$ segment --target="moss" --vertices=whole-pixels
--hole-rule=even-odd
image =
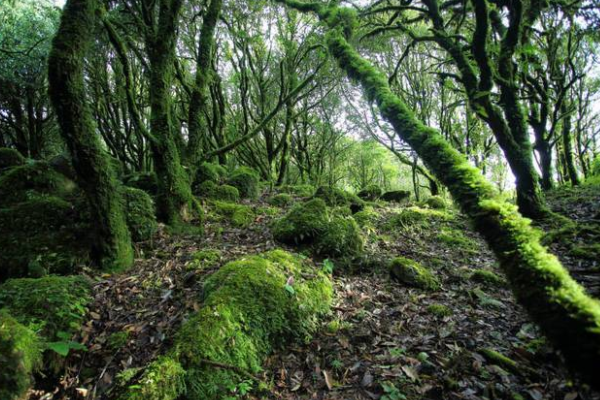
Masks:
[[[315,187],[311,185],[303,184],[301,185],[290,185],[282,186],[280,189],[282,192],[290,194],[301,197],[312,197],[315,192]]]
[[[208,180],[195,187],[194,192],[197,195],[207,198],[217,200],[221,200],[229,202],[238,202],[240,199],[240,195],[238,189],[232,186],[228,185],[218,185],[214,182]]]
[[[0,171],[7,168],[18,166],[25,164],[26,160],[20,152],[14,149],[8,148],[0,147]]]
[[[158,229],[158,226],[155,215],[155,207],[152,199],[146,192],[135,188],[123,187],[123,193],[126,204],[126,218],[128,226],[134,241],[143,241],[151,239]]]
[[[432,314],[440,318],[449,316],[453,314],[452,310],[448,307],[444,305],[440,304],[432,304],[427,307],[427,311]]]
[[[202,182],[210,181],[215,183],[219,183],[227,174],[226,169],[222,166],[218,164],[204,162],[198,167],[194,181],[194,185],[198,185],[204,183]]]
[[[325,203],[327,205],[331,207],[343,206],[347,206],[351,208],[353,213],[360,211],[364,208],[365,202],[357,196],[353,194],[338,188],[330,186],[321,186],[315,191],[314,197],[322,199]]]
[[[151,172],[145,173],[138,173],[129,175],[123,178],[124,185],[135,188],[142,190],[151,195],[155,197],[158,192],[158,183],[157,179],[156,174]]]
[[[106,343],[109,348],[114,351],[119,351],[122,347],[126,346],[129,340],[129,331],[118,331],[120,332],[115,332],[108,336]]]
[[[483,348],[478,351],[491,363],[501,367],[511,372],[515,373],[519,373],[519,369],[518,365],[515,361],[496,351],[492,349],[487,348]]]
[[[252,373],[258,372],[267,355],[280,346],[296,342],[305,342],[318,327],[318,319],[329,310],[332,298],[332,285],[326,275],[306,264],[298,257],[280,250],[275,250],[261,255],[246,257],[226,264],[206,281],[204,306],[185,323],[175,337],[174,346],[168,355],[172,361],[177,360],[186,371],[187,383],[187,397],[210,400],[223,398],[230,394],[230,388],[238,385],[246,377],[237,371],[241,370]],[[231,366],[221,369],[210,362]],[[177,396],[163,398],[173,399]]]
[[[283,217],[275,221],[272,227],[273,237],[282,243],[293,244],[309,243],[313,241],[315,237],[325,231],[329,217],[329,213],[325,202],[321,199],[314,199],[304,203],[297,204]]]
[[[227,218],[231,222],[233,226],[243,228],[250,226],[254,222],[255,214],[249,206],[219,201],[212,201],[212,208],[217,214]]]
[[[572,247],[569,253],[571,255],[574,257],[591,260],[600,260],[600,246],[599,242],[594,244],[586,244],[576,245]]]
[[[41,367],[43,346],[36,334],[30,329],[20,323],[9,314],[7,310],[0,309],[0,366],[0,398],[4,400],[14,400],[21,399],[24,394],[31,384],[31,374]]]
[[[442,197],[438,196],[432,196],[428,198],[424,201],[425,205],[432,209],[436,209],[441,210],[446,209],[446,203],[444,199]]]
[[[357,194],[357,196],[362,199],[365,200],[373,201],[378,199],[382,196],[383,192],[380,186],[376,185],[369,185],[361,189]]]
[[[361,254],[364,248],[364,241],[360,229],[355,220],[351,217],[346,217],[334,216],[327,224],[325,229],[316,239],[315,245],[317,253],[333,257],[348,256],[352,257]]]
[[[504,279],[499,276],[493,272],[488,270],[481,269],[477,269],[471,274],[470,279],[476,282],[484,283],[494,285],[504,285],[505,283]]]
[[[12,168],[0,176],[0,207],[4,207],[28,200],[28,199],[37,195],[51,195],[61,197],[65,197],[73,193],[76,187],[73,181],[58,173],[46,163],[42,162],[34,162]]]
[[[293,200],[292,196],[286,193],[281,193],[269,198],[268,203],[274,206],[279,207],[285,207],[292,203],[294,201]]]
[[[50,276],[43,278],[35,279],[31,278],[13,279],[9,280],[0,286],[0,308],[5,308],[21,323],[25,325],[33,324],[40,327],[40,334],[50,341],[56,340],[58,332],[65,332],[69,334],[76,332],[79,328],[87,311],[86,307],[92,300],[90,295],[91,291],[90,284],[86,279],[78,276],[68,277]]]
[[[386,192],[381,196],[381,200],[400,203],[401,202],[410,200],[410,191],[398,190],[396,191],[390,191]]]
[[[143,373],[137,382],[128,385],[126,394],[119,397],[119,400],[174,400],[178,398],[186,392],[186,373],[181,364],[172,358],[166,356],[158,357],[158,358],[145,368]]]
[[[429,290],[438,290],[440,286],[439,282],[429,270],[416,261],[402,257],[398,257],[393,259],[389,267],[390,273],[392,278],[407,285]]]
[[[353,215],[353,217],[361,228],[369,228],[373,229],[380,215],[371,207],[366,207],[364,210],[360,211]]]
[[[404,209],[398,213],[393,215],[386,224],[386,228],[390,230],[397,228],[407,229],[415,227],[429,227],[432,222],[436,222],[447,221],[453,218],[451,215],[445,212],[417,207],[410,207]]]
[[[192,256],[192,260],[187,266],[188,269],[195,270],[199,269],[202,270],[218,266],[221,260],[221,252],[216,249],[205,249],[195,252]]]
[[[241,197],[253,199],[257,198],[259,194],[259,174],[254,170],[247,167],[240,167],[232,172],[228,177],[227,182],[228,184],[237,188]]]
[[[471,239],[467,237],[460,231],[456,229],[442,228],[440,232],[436,236],[436,240],[449,246],[457,248],[459,250],[467,252],[475,252],[478,244]]]
[[[37,275],[47,273],[67,273],[73,271],[76,265],[88,259],[91,242],[89,219],[70,203],[62,199],[51,196],[36,197],[6,208],[0,208],[0,280],[12,277],[20,277],[27,276],[31,270]]]

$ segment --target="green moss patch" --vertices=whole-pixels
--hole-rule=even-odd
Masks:
[[[448,307],[444,305],[440,304],[432,304],[427,307],[427,311],[431,314],[432,314],[438,317],[444,317],[449,316],[453,314],[452,310]]]
[[[385,229],[392,230],[396,228],[408,229],[417,227],[421,227],[425,228],[430,226],[434,222],[448,221],[452,219],[452,215],[438,210],[434,210],[417,207],[410,207],[403,209],[398,213],[392,216],[385,226]]]
[[[364,208],[365,202],[356,195],[338,188],[330,186],[321,186],[315,191],[314,197],[322,199],[329,207],[346,206],[350,207],[353,213],[360,211]]]
[[[128,187],[123,187],[123,193],[126,205],[126,221],[134,241],[140,241],[149,240],[154,235],[158,228],[158,224],[156,220],[154,203],[151,197],[144,190]]]
[[[194,194],[205,198],[230,202],[234,203],[240,201],[240,195],[238,189],[232,186],[228,185],[219,185],[212,181],[206,181],[195,187]]]
[[[204,249],[196,252],[192,255],[192,259],[186,266],[187,269],[192,270],[203,270],[208,268],[212,268],[218,266],[221,260],[221,252],[216,249]]]
[[[312,199],[307,202],[297,204],[282,218],[275,221],[272,227],[273,234],[276,240],[288,244],[295,244],[310,243],[325,230],[329,217],[329,213],[325,202],[321,199]]]
[[[295,196],[302,197],[312,197],[315,192],[315,187],[311,185],[305,184],[298,185],[285,185],[280,188],[281,192],[290,194]]]
[[[244,228],[250,226],[254,222],[255,214],[250,206],[243,205],[221,201],[213,201],[211,204],[211,209],[217,214],[227,219],[234,227]]]
[[[327,224],[325,230],[317,237],[315,245],[317,253],[334,257],[352,257],[361,254],[364,248],[364,241],[360,229],[355,220],[351,217],[346,217],[334,216]]]
[[[198,167],[194,181],[194,185],[198,185],[204,183],[202,182],[210,181],[215,183],[219,183],[227,174],[226,169],[222,166],[218,164],[204,162]]]
[[[232,172],[227,179],[227,183],[232,186],[237,188],[241,197],[253,199],[257,198],[259,194],[259,174],[253,169],[246,167],[240,167]]]
[[[398,257],[393,259],[389,267],[390,274],[393,279],[409,286],[417,287],[422,289],[431,290],[439,290],[440,285],[436,277],[425,267],[416,261],[403,257]]]
[[[482,269],[477,269],[471,274],[470,279],[476,282],[500,286],[498,285],[503,285],[506,283],[504,279],[495,273],[491,271]]]
[[[354,214],[353,217],[361,228],[365,229],[374,229],[379,218],[379,215],[372,207],[368,206],[364,209]]]
[[[268,199],[268,203],[271,205],[278,207],[285,207],[289,205],[293,202],[293,197],[290,195],[286,193],[280,193]]]
[[[378,199],[382,196],[383,192],[380,186],[376,185],[368,185],[359,191],[357,194],[358,197],[364,200],[373,201]]]
[[[424,201],[424,204],[428,207],[432,209],[436,209],[441,210],[446,209],[447,206],[445,200],[440,196],[431,196]]]

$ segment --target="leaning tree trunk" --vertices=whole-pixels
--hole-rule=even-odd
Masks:
[[[118,185],[108,158],[97,135],[94,121],[86,100],[84,85],[84,58],[87,50],[94,37],[93,29],[97,4],[95,0],[69,0],[64,8],[59,29],[52,43],[52,48],[49,59],[49,88],[51,100],[56,112],[61,133],[70,151],[79,183],[85,192],[90,206],[94,236],[92,256],[102,268],[111,269],[128,267],[133,262],[133,254],[130,236],[126,223],[124,208]]]
[[[570,181],[572,186],[576,186],[580,184],[580,183],[573,155],[572,134],[571,130],[572,126],[571,121],[571,116],[568,110],[566,102],[563,102],[562,110],[561,110],[564,116],[563,120],[562,131],[563,149],[564,153],[565,167]]]
[[[479,170],[469,164],[465,157],[453,148],[435,129],[425,126],[390,89],[386,76],[358,53],[345,39],[352,34],[352,27],[358,25],[356,10],[317,3],[308,4],[294,0],[277,0],[302,12],[315,12],[329,28],[325,38],[331,53],[351,79],[360,83],[369,100],[376,102],[382,115],[393,127],[400,137],[410,145],[442,183],[446,185],[463,210],[473,221],[497,256],[516,297],[552,341],[562,350],[570,367],[579,372],[591,386],[600,387],[597,372],[600,367],[600,303],[588,295],[583,288],[574,281],[557,259],[540,244],[538,232],[530,227],[530,222],[522,217],[515,207],[500,199],[492,185],[486,181]]]

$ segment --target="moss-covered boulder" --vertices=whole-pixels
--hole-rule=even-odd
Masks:
[[[438,281],[432,273],[425,267],[416,261],[403,257],[398,257],[393,259],[389,266],[390,274],[393,279],[409,286],[417,287],[422,289],[431,290],[437,290],[440,286]]]
[[[158,192],[158,182],[156,174],[152,172],[146,172],[142,173],[136,173],[128,175],[123,178],[123,183],[127,186],[139,189],[144,191],[152,196],[156,196]]]
[[[437,223],[452,220],[453,216],[451,214],[438,210],[432,210],[427,208],[413,207],[409,207],[403,209],[399,212],[391,216],[385,225],[388,230],[392,230],[398,228],[407,229],[421,227],[425,228],[430,226],[433,223]]]
[[[239,384],[247,379],[247,375],[259,372],[265,359],[273,350],[289,344],[307,341],[318,326],[318,319],[329,311],[332,297],[332,284],[327,276],[296,256],[280,250],[275,250],[261,255],[245,257],[227,264],[214,274],[206,281],[204,306],[185,323],[177,334],[172,349],[165,358],[161,358],[150,365],[136,385],[129,385],[128,393],[120,399],[150,399],[173,400],[183,395],[187,398],[211,400],[227,398],[233,396]],[[149,385],[141,385],[151,374],[156,377]],[[161,365],[168,373],[159,374],[154,373]],[[173,384],[185,378],[186,385]],[[145,397],[138,395],[145,390]]]
[[[380,215],[372,208],[374,207],[366,206],[363,210],[358,212],[353,215],[353,217],[360,227],[364,229],[364,228],[369,229],[374,229],[377,221]]]
[[[32,198],[5,208],[0,208],[0,266],[0,281],[10,277],[39,276],[48,273],[68,273],[73,270],[75,266],[89,259],[90,240],[88,220],[82,207],[76,207],[71,203],[60,198],[52,196],[44,196]]]
[[[278,207],[285,207],[292,203],[293,201],[293,197],[289,194],[285,193],[281,193],[275,195],[268,199],[268,203],[271,205]]]
[[[158,225],[155,214],[155,206],[153,201],[149,194],[142,190],[130,187],[124,187],[123,190],[124,199],[126,204],[126,221],[134,241],[143,241],[151,239],[158,229]]]
[[[272,228],[272,232],[275,239],[280,242],[292,245],[306,243],[311,243],[314,239],[325,231],[329,220],[329,213],[325,202],[321,199],[316,198],[306,202],[297,204],[283,217],[274,222]]]
[[[338,188],[330,186],[321,186],[316,191],[314,197],[322,199],[329,207],[349,206],[353,214],[360,211],[365,207],[365,202],[356,195]]]
[[[440,196],[432,196],[427,198],[424,202],[425,205],[430,208],[433,209],[443,210],[447,207],[446,204],[445,200]]]
[[[315,246],[317,253],[333,257],[352,257],[362,254],[364,247],[364,241],[359,227],[355,220],[351,217],[334,216],[326,225],[326,228],[321,234],[317,236]]]
[[[238,189],[232,186],[228,185],[219,185],[212,181],[207,180],[198,185],[194,189],[194,194],[198,196],[210,199],[221,200],[229,202],[238,202],[240,199],[240,195]]]
[[[257,198],[259,194],[259,173],[252,169],[247,167],[240,167],[232,172],[227,179],[227,184],[237,188],[241,197],[253,199]]]
[[[378,199],[382,196],[383,192],[380,186],[378,185],[369,185],[361,189],[357,194],[357,196],[363,200],[374,201]]]
[[[80,276],[63,277],[59,276],[50,276],[37,279],[31,278],[11,279],[0,285],[0,309],[5,309],[20,323],[27,326],[32,325],[36,326],[41,336],[48,341],[58,340],[61,332],[69,334],[75,333],[79,328],[87,311],[87,306],[91,301],[91,285],[89,281]]]
[[[198,167],[194,181],[194,185],[199,185],[206,181],[210,181],[215,183],[219,183],[226,177],[227,173],[226,169],[222,166],[218,164],[205,162]]]
[[[254,221],[256,216],[251,207],[244,205],[226,202],[224,201],[213,201],[211,204],[211,210],[215,212],[218,215],[227,219],[234,227],[245,228],[251,225]]]
[[[381,200],[383,200],[389,202],[395,202],[399,203],[410,200],[410,194],[412,194],[408,191],[402,190],[397,190],[395,191],[390,191],[386,192],[381,196]]]
[[[0,171],[8,168],[26,164],[26,160],[20,152],[14,149],[10,148],[6,148],[2,147],[0,150]]]
[[[76,187],[75,183],[63,175],[57,172],[45,162],[34,162],[12,168],[0,175],[0,207],[4,207],[21,202],[26,201],[34,195],[41,195],[65,197],[70,195],[75,191]]]
[[[43,346],[36,333],[16,320],[4,309],[0,309],[0,399],[7,400],[14,400],[21,399],[31,384],[31,375],[41,366]]]
[[[289,194],[300,197],[309,197],[313,196],[315,192],[315,188],[313,185],[305,184],[301,184],[297,185],[285,185],[280,187],[281,192]]]

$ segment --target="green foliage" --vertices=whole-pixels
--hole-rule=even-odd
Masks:
[[[15,167],[8,170],[0,176],[0,207],[4,207],[28,200],[36,195],[52,195],[62,197],[72,194],[76,187],[72,181],[57,172],[45,162],[32,162],[27,164]]]
[[[218,266],[221,260],[221,252],[216,249],[205,249],[195,252],[192,256],[192,261],[186,267],[191,270],[196,270],[198,269],[203,270],[208,268],[212,268]]]
[[[488,270],[481,269],[477,269],[471,274],[470,279],[476,282],[484,283],[492,285],[504,285],[505,283],[504,279],[499,276],[493,272]]]
[[[254,222],[255,214],[250,206],[220,201],[213,201],[211,204],[211,209],[218,214],[226,218],[231,222],[233,226],[243,228],[250,226]]]
[[[373,201],[378,199],[382,196],[383,192],[380,186],[376,185],[368,185],[362,189],[357,193],[358,197],[364,200],[366,200]]]
[[[304,184],[302,185],[286,185],[281,187],[280,189],[282,192],[290,194],[301,197],[312,197],[315,191],[315,187],[311,185]]]
[[[218,183],[227,175],[226,169],[222,166],[218,164],[203,162],[196,171],[196,175],[194,185],[198,185],[203,183],[207,181]]]
[[[63,338],[65,332],[68,336],[79,329],[87,310],[87,306],[91,301],[90,283],[82,277],[78,276],[66,277],[50,276],[43,278],[35,279],[31,278],[13,279],[9,280],[0,286],[0,308],[5,308],[21,323],[25,325],[37,325],[40,329],[40,333],[49,341]]]
[[[134,241],[143,241],[151,239],[154,234],[158,230],[158,225],[156,220],[154,203],[149,194],[142,190],[129,187],[123,187],[123,195],[126,205],[126,221]]]
[[[186,372],[180,364],[172,358],[166,356],[162,356],[153,361],[144,371],[141,377],[138,381],[127,386],[127,393],[119,398],[119,400],[174,400],[186,392]]]
[[[293,200],[292,196],[286,193],[280,193],[268,199],[268,203],[274,206],[279,207],[285,207],[292,203],[294,201]]]
[[[432,314],[438,317],[444,317],[452,315],[452,310],[448,307],[444,305],[440,304],[432,304],[427,307],[427,311]]]
[[[0,150],[0,171],[7,168],[18,166],[22,165],[26,163],[26,159],[17,150],[9,148],[5,148],[1,147]]]
[[[14,400],[21,399],[25,392],[29,387],[31,383],[31,374],[41,367],[43,346],[35,332],[20,323],[9,314],[7,310],[0,308],[0,398],[4,400]]]
[[[325,202],[321,199],[313,199],[304,203],[300,203],[293,206],[291,210],[283,217],[274,222],[272,228],[274,238],[282,243],[293,244],[310,243],[320,234],[325,230],[329,217],[329,213]]]
[[[253,169],[246,167],[240,167],[232,172],[228,177],[227,182],[228,184],[237,188],[241,197],[253,199],[257,198],[259,194],[259,174]]]
[[[114,351],[117,351],[127,345],[129,338],[129,331],[118,331],[120,332],[115,332],[108,336],[106,343],[108,347]]]
[[[316,239],[315,246],[317,253],[334,257],[350,257],[358,255],[363,252],[364,242],[360,229],[355,220],[351,217],[346,217],[334,216],[326,225],[326,227],[322,234],[318,235]]]
[[[437,290],[440,288],[440,284],[433,274],[425,267],[416,261],[403,257],[398,257],[393,259],[389,266],[390,274],[392,278],[407,285],[429,290]]]

